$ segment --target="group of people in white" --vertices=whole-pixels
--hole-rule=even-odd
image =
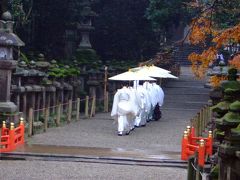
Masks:
[[[118,89],[114,96],[113,104],[112,108],[111,115],[118,123],[118,136],[127,135],[136,127],[141,127],[146,125],[146,123],[152,120],[157,120],[160,118],[153,114],[156,113],[155,109],[160,107],[163,105],[164,97],[164,93],[161,87],[154,82],[153,83],[149,82],[145,82],[141,85],[139,85],[139,82],[135,81],[133,87],[128,86],[124,86],[120,89]]]

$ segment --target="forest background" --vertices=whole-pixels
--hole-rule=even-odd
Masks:
[[[76,28],[78,23],[82,20],[82,16],[83,8],[90,5],[92,9],[97,15],[93,19],[94,30],[90,36],[92,45],[102,60],[119,60],[123,61],[148,59],[161,49],[167,43],[172,43],[172,37],[174,33],[172,30],[183,24],[187,24],[190,17],[186,10],[186,5],[182,4],[188,0],[171,0],[167,1],[161,0],[139,0],[135,1],[129,0],[60,0],[43,0],[39,1],[31,0],[9,0],[5,9],[10,9],[15,22],[15,32],[26,43],[26,47],[22,50],[25,52],[36,52],[43,53],[50,58],[65,58],[64,49],[66,38],[66,30]],[[80,40],[80,35],[73,37],[79,44]]]
[[[54,58],[70,60],[64,53],[66,38],[66,31],[69,29],[76,29],[78,23],[82,20],[84,7],[91,7],[96,14],[93,20],[93,25],[95,29],[90,35],[92,46],[97,52],[101,60],[122,61],[136,61],[148,59],[160,51],[167,45],[173,45],[180,40],[175,37],[176,31],[179,27],[184,27],[191,25],[189,32],[191,43],[200,45],[207,50],[206,46],[212,43],[211,40],[216,34],[216,32],[221,32],[226,29],[238,26],[240,15],[240,2],[237,0],[193,0],[139,0],[135,1],[129,0],[53,0],[43,0],[39,1],[33,0],[2,0],[1,7],[2,11],[9,9],[13,16],[15,23],[15,31],[27,45],[22,51],[28,53],[28,52],[43,53],[49,58]],[[201,56],[194,56],[190,57],[193,64],[202,64]],[[80,35],[73,37],[79,44],[80,40]],[[223,47],[221,43],[216,50]],[[225,44],[230,42],[228,37],[227,39]],[[204,55],[206,58],[209,54]],[[76,42],[76,49],[78,45]]]

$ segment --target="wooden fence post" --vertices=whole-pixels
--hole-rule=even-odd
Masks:
[[[96,96],[92,97],[94,98],[94,102],[93,100],[94,103],[93,110],[93,116],[95,116],[96,112]]]
[[[104,96],[104,112],[108,112],[108,108],[109,98],[109,94],[107,91]]]
[[[204,109],[204,120],[205,118],[204,122],[204,126],[206,129],[207,125],[207,106],[205,106]]]
[[[30,108],[29,110],[28,123],[28,127],[29,125],[28,130],[28,136],[31,137],[32,136],[33,126],[33,108]]]
[[[92,100],[90,112],[90,119],[93,115],[93,110],[94,106],[93,108],[94,104],[94,98],[93,96]]]
[[[195,132],[195,136],[199,135],[198,134],[198,123],[197,114],[194,118],[194,122]]]
[[[200,113],[197,113],[197,136],[201,135],[200,134]]]
[[[36,93],[37,101],[37,105],[36,103],[37,109],[41,109],[40,108],[40,103],[41,97],[40,93]],[[39,121],[40,113],[40,111],[38,110],[36,113],[36,121]]]
[[[72,102],[71,98],[68,102],[68,109],[67,122],[70,123],[71,122],[72,110]]]
[[[212,110],[210,106],[209,109],[209,121],[212,122]]]
[[[102,111],[106,112],[107,100],[107,95],[108,94],[104,93],[104,110]]]
[[[206,125],[205,127],[206,121],[206,116],[205,109],[205,105],[202,110],[203,112],[203,130],[205,130],[205,129]]]
[[[203,125],[202,116],[202,108],[200,111],[199,117],[200,121],[199,122],[200,126],[199,124],[200,128],[199,134],[201,137],[202,133],[202,123]]]
[[[47,95],[46,90],[45,87],[42,94],[42,107],[40,108],[45,109],[46,105],[46,93]],[[43,110],[43,116],[45,112]]]
[[[89,116],[88,110],[89,100],[89,96],[86,96],[85,107],[85,117],[88,118]]]
[[[190,119],[190,126],[193,127],[193,119],[194,118]]]
[[[106,92],[106,112],[108,112],[109,106],[109,92]]]
[[[207,120],[207,125],[210,121],[208,120],[210,120],[209,117],[209,106],[207,104],[206,109],[206,114],[207,118],[206,116]]]
[[[205,110],[204,112],[205,107],[204,107],[201,109],[202,113],[202,131],[205,131]]]
[[[23,96],[23,112],[24,116],[23,116],[26,120],[27,114],[27,100],[26,93],[24,93]]]
[[[108,70],[107,72],[108,68],[109,67],[105,66],[104,81],[104,112],[107,112],[107,92],[108,94],[107,89],[107,80]]]
[[[49,107],[47,106],[45,110],[45,114],[44,123],[44,132],[46,132],[48,127],[49,113]]]
[[[61,114],[61,105],[59,102],[57,105],[57,115],[56,119],[57,117],[56,122],[56,123],[57,128],[60,124]]]
[[[93,96],[91,107],[90,117],[93,117],[95,114],[96,98],[96,96]]]
[[[201,109],[202,115],[202,133],[205,129],[205,120],[204,107]]]
[[[76,119],[78,122],[80,115],[80,98],[77,98],[77,108],[76,112],[77,110],[76,115]]]
[[[195,118],[194,116],[191,120],[191,127],[195,127],[194,128],[196,132],[195,122]]]

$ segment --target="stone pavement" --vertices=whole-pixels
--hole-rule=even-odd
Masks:
[[[204,89],[204,81],[195,80],[188,67],[181,67],[181,77],[177,80],[170,80],[164,88],[165,96],[165,102],[162,111],[162,118],[158,121],[148,123],[146,127],[136,129],[127,136],[117,136],[117,124],[114,123],[109,113],[101,113],[90,119],[81,119],[80,121],[71,123],[63,127],[50,129],[45,133],[36,135],[29,140],[27,144],[39,146],[39,152],[46,151],[46,145],[67,146],[73,146],[79,149],[78,155],[101,157],[113,157],[127,157],[138,158],[149,158],[154,160],[161,159],[165,159],[180,160],[181,138],[184,130],[189,121],[208,100],[208,89]],[[33,179],[49,179],[64,179],[68,176],[68,179],[164,179],[186,179],[186,170],[174,168],[159,167],[123,166],[119,165],[78,163],[76,168],[73,164],[66,162],[60,162],[19,162],[5,162],[0,164],[0,174],[3,174],[3,167],[5,163],[12,166],[9,171],[14,169],[14,165],[25,166],[34,172],[34,166],[39,166],[38,170],[44,172],[48,171],[48,167],[55,169],[52,176],[37,176]],[[116,153],[106,153],[100,154],[109,149]],[[26,151],[28,147],[24,148],[19,150],[20,153]],[[66,168],[66,175],[60,170]],[[8,174],[9,179],[13,179],[11,174]],[[24,179],[24,172],[21,177]],[[103,173],[99,173],[102,168]],[[34,177],[34,173],[30,173]],[[54,173],[61,173],[57,175]]]

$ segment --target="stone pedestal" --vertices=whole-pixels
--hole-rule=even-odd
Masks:
[[[21,97],[23,94],[24,92],[25,94],[25,88],[21,86],[12,85],[12,86],[11,90],[15,97],[15,99],[14,103],[15,103],[17,107],[17,111],[21,111],[23,109],[20,109],[21,105]]]
[[[12,60],[0,60],[0,97],[0,112],[14,112],[17,110],[17,106],[14,103],[10,102],[10,94],[11,80],[12,70],[16,68],[16,61]]]
[[[239,148],[232,146],[220,146],[219,149],[219,165],[220,169],[219,174],[219,180],[239,180],[240,178],[240,159],[239,154],[240,148]]]
[[[99,82],[96,80],[90,80],[86,82],[88,83],[87,84],[89,87],[89,93],[90,97],[91,97],[95,96],[96,98],[96,90],[98,85],[99,87]]]

